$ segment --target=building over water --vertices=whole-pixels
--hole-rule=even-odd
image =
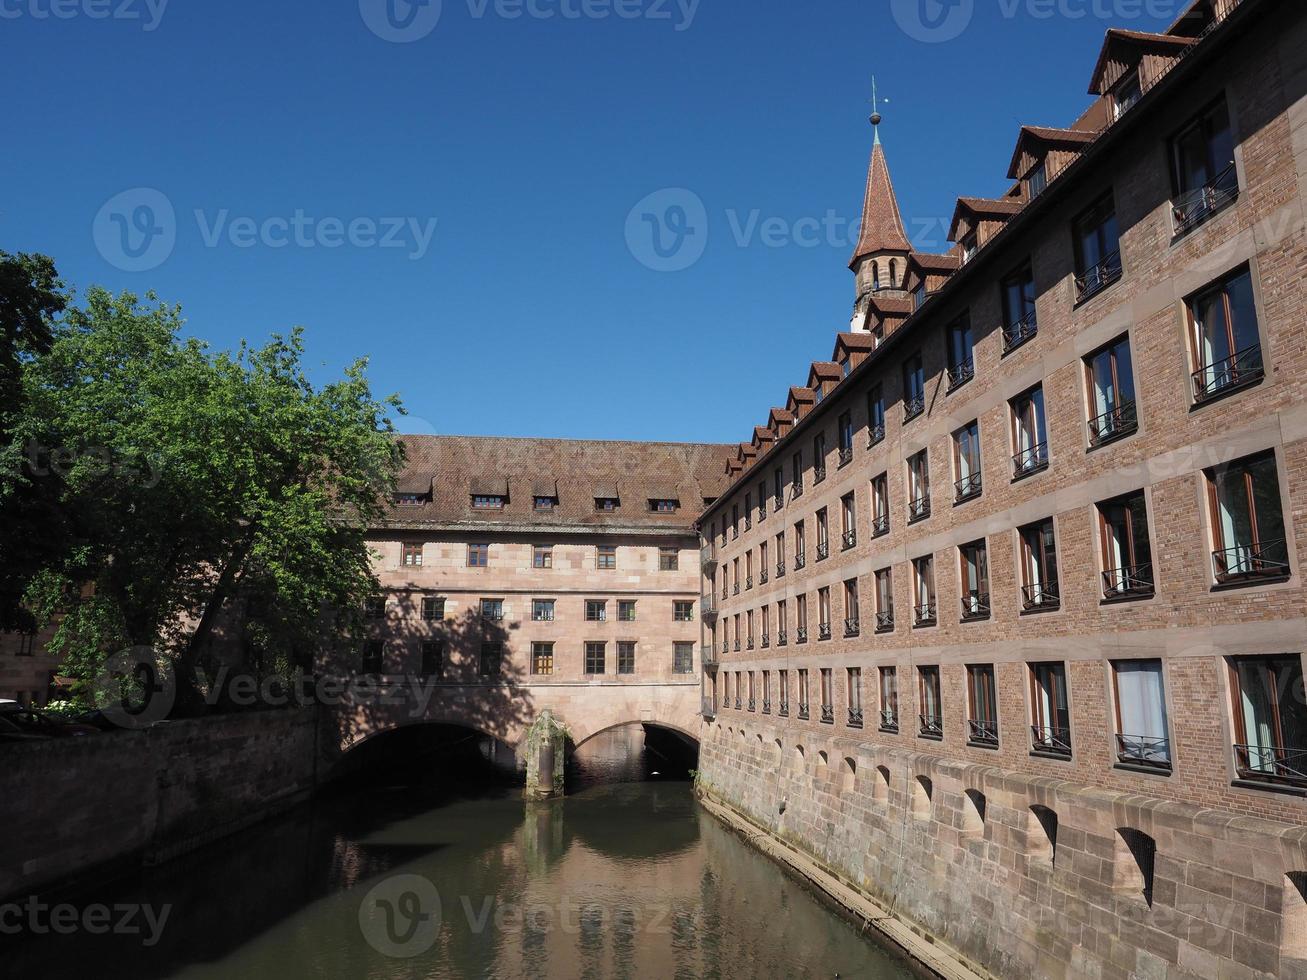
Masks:
[[[1093,104],[1067,127],[1021,126],[1001,197],[958,198],[947,255],[914,253],[907,242],[879,132],[868,170],[852,326],[768,414],[727,465],[730,486],[701,517],[705,664],[702,778],[705,791],[880,899],[997,976],[1307,976],[1307,704],[1303,686],[1307,481],[1303,278],[1307,267],[1307,7],[1273,0],[1199,0],[1165,35],[1111,29],[1088,78]]]

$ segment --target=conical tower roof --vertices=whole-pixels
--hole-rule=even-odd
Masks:
[[[885,153],[877,130],[867,174],[859,237],[850,265],[854,268],[864,256],[887,252],[910,252],[911,248],[903,223],[890,175]]]

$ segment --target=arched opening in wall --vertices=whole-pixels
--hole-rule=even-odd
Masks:
[[[929,819],[933,792],[933,782],[928,776],[918,775],[913,782],[912,815],[918,819]]]
[[[985,795],[980,791],[973,789],[966,789],[963,794],[962,807],[962,833],[969,837],[983,837],[985,829],[986,809],[987,803]]]
[[[804,771],[806,763],[805,751],[802,744],[796,744],[793,756],[793,761],[795,768],[801,772]]]
[[[783,760],[783,745],[781,739],[778,738],[774,740],[775,758],[775,764],[779,767]]]
[[[1046,806],[1035,804],[1030,807],[1027,830],[1027,845],[1028,855],[1033,859],[1054,865],[1056,860],[1056,848],[1059,822],[1057,813]]]
[[[828,769],[829,761],[827,752],[823,750],[819,750],[817,754],[817,760],[816,765],[819,775],[824,775]]]
[[[599,784],[650,781],[686,781],[699,765],[699,743],[692,735],[665,725],[649,722],[629,722],[604,729],[567,748],[565,786],[569,790]]]
[[[841,793],[846,794],[853,794],[856,784],[857,763],[852,757],[844,757],[841,778]]]
[[[891,288],[896,288],[900,285],[900,281],[898,267],[898,259],[891,259],[889,265],[889,276]]]
[[[1281,975],[1307,976],[1307,871],[1294,871],[1286,874],[1284,881],[1281,914]],[[1297,968],[1297,972],[1288,971],[1286,960]]]
[[[406,725],[376,733],[347,750],[330,770],[324,781],[338,784],[342,787],[363,784],[398,787],[457,783],[469,786],[520,783],[525,777],[514,747],[488,733],[460,724],[432,722]]]
[[[890,770],[885,766],[881,765],[876,767],[876,777],[873,783],[873,800],[886,805],[889,801],[891,777]]]
[[[1156,844],[1152,837],[1133,828],[1118,828],[1113,860],[1113,889],[1123,895],[1139,897],[1151,908],[1153,900],[1153,884]]]

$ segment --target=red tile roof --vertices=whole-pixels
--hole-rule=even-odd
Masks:
[[[1019,212],[1024,206],[1024,201],[1015,198],[987,199],[960,197],[957,202],[949,234],[949,241],[957,241],[958,226],[966,212],[976,216],[996,218],[1004,220]]]
[[[1090,81],[1089,94],[1100,95],[1102,78],[1107,69],[1108,63],[1116,52],[1118,60],[1124,61],[1129,55],[1122,53],[1124,49],[1162,51],[1177,54],[1194,43],[1194,38],[1141,32],[1113,28],[1108,30]]]
[[[1030,143],[1067,147],[1088,144],[1098,137],[1096,132],[1080,130],[1030,126],[1022,126],[1019,135],[1007,176],[1011,179],[1017,180],[1026,175],[1017,172],[1023,151]]]
[[[868,168],[859,236],[850,264],[851,269],[864,256],[879,252],[891,251],[908,252],[910,247],[893,187],[883,147],[878,141],[874,145]]]

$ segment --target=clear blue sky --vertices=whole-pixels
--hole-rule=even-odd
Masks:
[[[1087,105],[1086,87],[1105,28],[1160,29],[1178,13],[1179,0],[973,0],[788,0],[443,0],[412,8],[402,0],[229,0],[61,0],[63,17],[50,16],[52,0],[0,0],[0,74],[8,94],[5,149],[0,155],[0,249],[51,253],[69,282],[155,292],[183,305],[190,331],[222,348],[300,323],[322,380],[358,354],[369,354],[375,390],[400,392],[420,432],[733,442],[746,437],[846,326],[854,293],[847,264],[871,139],[867,118],[871,73],[889,100],[882,134],[909,231],[922,247],[939,249],[956,196],[1000,193],[1019,123],[1068,125]],[[652,249],[647,213],[659,220],[662,246],[683,245],[666,263]],[[664,187],[689,190],[661,196],[627,220],[637,202]],[[831,234],[816,224],[831,210],[840,221]],[[140,187],[159,194],[114,199]],[[381,219],[405,219],[397,234]]]

